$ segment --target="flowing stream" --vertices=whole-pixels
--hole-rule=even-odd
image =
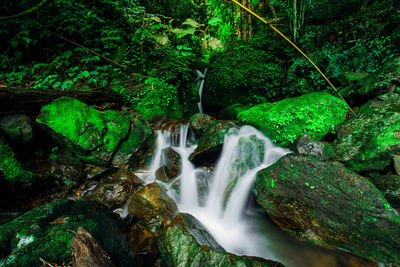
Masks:
[[[189,130],[187,125],[181,125],[179,134],[172,134],[168,131],[158,131],[156,149],[153,155],[150,169],[151,173],[141,175],[141,178],[147,182],[154,182],[154,171],[165,164],[163,149],[171,147],[181,156],[180,171],[179,176],[167,184],[157,181],[167,188],[170,195],[176,202],[180,212],[190,213],[201,222],[215,239],[226,251],[241,255],[255,256],[279,261],[288,266],[351,266],[345,263],[349,260],[349,255],[339,252],[333,252],[294,240],[267,219],[263,210],[257,206],[251,193],[251,189],[257,172],[271,165],[290,151],[276,146],[267,138],[254,128],[250,126],[244,126],[239,129],[233,127],[225,137],[222,153],[212,173],[202,168],[197,168],[187,159],[197,146],[189,136]]]
[[[198,103],[199,113],[203,113],[202,100],[203,89],[205,80],[205,76],[207,72],[207,68],[206,68],[203,73],[197,69],[195,70],[197,78],[196,77],[197,82],[197,86],[199,95],[199,101]]]

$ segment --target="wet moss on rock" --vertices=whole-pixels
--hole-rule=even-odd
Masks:
[[[48,130],[53,137],[65,145],[81,159],[85,161],[102,165],[107,164],[112,160],[115,166],[122,161],[126,161],[131,155],[137,151],[142,143],[149,137],[151,137],[152,130],[140,120],[132,118],[116,111],[110,110],[105,112],[101,112],[73,98],[63,97],[43,107],[36,121]]]
[[[285,99],[274,103],[266,103],[255,106],[238,114],[238,121],[243,124],[250,124],[262,131],[275,142],[280,144],[286,146],[294,142],[296,138],[306,133],[316,140],[321,140],[325,135],[334,130],[334,127],[346,120],[347,107],[344,101],[327,93],[312,93],[298,97]]]

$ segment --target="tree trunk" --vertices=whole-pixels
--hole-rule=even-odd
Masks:
[[[291,16],[291,22],[290,24],[292,32],[293,40],[296,41],[300,38],[303,32],[304,21],[305,19],[306,1],[304,0],[289,0],[289,5],[291,8],[291,13],[290,18]]]
[[[241,19],[241,25],[240,29],[241,39],[247,41],[251,38],[252,32],[252,24],[251,19],[252,17],[250,13],[243,9],[240,9]],[[250,9],[252,9],[252,1],[250,0],[242,0],[241,2],[242,4]]]

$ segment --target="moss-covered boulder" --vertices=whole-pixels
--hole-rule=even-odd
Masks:
[[[244,111],[250,108],[252,106],[248,105],[247,105],[236,103],[222,110],[218,113],[218,117],[219,119],[228,120],[235,120],[237,119],[237,115],[242,111]]]
[[[236,127],[236,125],[230,122],[226,121],[215,121],[208,125],[206,129],[203,132],[202,136],[198,145],[194,152],[190,155],[189,159],[194,165],[198,166],[205,163],[211,163],[216,161],[222,149],[225,136],[229,131],[229,129]]]
[[[338,139],[335,148],[339,160],[351,169],[358,172],[362,171],[383,170],[392,163],[393,154],[400,154],[400,95],[394,94],[392,95],[385,95],[378,98],[367,103],[361,107],[359,116],[351,119],[338,127]]]
[[[194,134],[201,136],[206,128],[211,124],[211,123],[216,121],[216,119],[211,116],[207,114],[201,113],[196,113],[190,117],[189,125],[191,129],[196,133]]]
[[[132,118],[119,112],[111,110],[104,112],[99,111],[92,107],[72,98],[63,97],[43,107],[36,121],[56,139],[61,143],[65,145],[81,159],[87,162],[105,165],[111,163],[117,166],[130,158],[132,154],[138,151],[144,143],[152,137],[152,130],[141,120]]]
[[[24,188],[26,189],[31,188],[36,181],[38,177],[30,171],[26,170],[21,163],[17,158],[13,150],[4,139],[0,135],[0,178],[8,184],[11,188],[15,189],[20,188]]]
[[[210,105],[218,107],[221,109],[237,103],[247,104],[251,103],[279,98],[282,93],[279,89],[281,84],[284,79],[284,73],[282,67],[276,61],[273,54],[257,48],[252,47],[248,45],[241,44],[227,50],[227,51],[215,54],[210,59],[210,63],[205,80],[205,86],[203,94],[203,101],[204,105]]]
[[[136,107],[136,111],[142,116],[139,118],[153,122],[157,120],[168,118],[182,118],[182,113],[181,109],[179,105],[177,88],[171,85],[164,83],[157,82],[156,85],[151,85],[154,89],[148,91],[145,96],[138,104]]]
[[[159,239],[158,244],[163,260],[168,267],[181,266],[216,266],[220,267],[237,266],[249,267],[274,266],[278,267],[283,265],[275,261],[258,258],[244,256],[240,256],[225,252],[216,242],[199,221],[190,215],[186,214],[178,214]]]
[[[323,162],[309,156],[294,154],[290,154],[283,157],[273,165],[261,171],[257,175],[253,190],[257,201],[267,212],[270,217],[275,222],[283,229],[300,239],[314,242],[321,245],[329,245],[345,249],[355,254],[377,262],[400,264],[400,218],[382,195],[370,181],[347,169],[341,163]]]
[[[325,135],[334,130],[334,127],[345,121],[347,112],[347,107],[344,101],[327,93],[312,93],[298,97],[290,98],[273,103],[266,103],[255,106],[238,114],[238,121],[243,124],[249,124],[254,126],[263,132],[275,142],[284,145],[288,145],[296,140],[297,137],[307,133],[314,139],[321,140]]]
[[[101,245],[101,246],[111,258],[112,262],[118,266],[133,266],[135,265],[132,253],[124,237],[118,217],[103,206],[95,202],[60,200],[36,208],[9,222],[0,226],[0,266],[41,266],[40,258],[46,261],[59,265],[67,265],[72,260],[71,247],[71,240],[74,237],[78,227],[82,227],[89,232]]]

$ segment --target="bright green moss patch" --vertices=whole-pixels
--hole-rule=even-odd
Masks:
[[[341,123],[346,119],[347,107],[344,101],[327,93],[312,93],[298,97],[286,99],[272,104],[268,103],[261,104],[251,108],[238,114],[238,120],[244,124],[250,124],[261,130],[276,142],[285,145],[293,143],[296,138],[306,133],[310,134],[313,139],[320,140],[328,133],[334,130],[335,126]]]
[[[86,161],[99,164],[106,164],[111,160],[116,161],[127,160],[131,154],[137,151],[140,146],[151,134],[151,129],[138,119],[131,118],[116,111],[110,110],[105,112],[101,112],[75,99],[65,97],[57,100],[48,105],[43,107],[37,121],[39,123],[46,126],[50,131],[53,137],[62,142],[80,158]]]

